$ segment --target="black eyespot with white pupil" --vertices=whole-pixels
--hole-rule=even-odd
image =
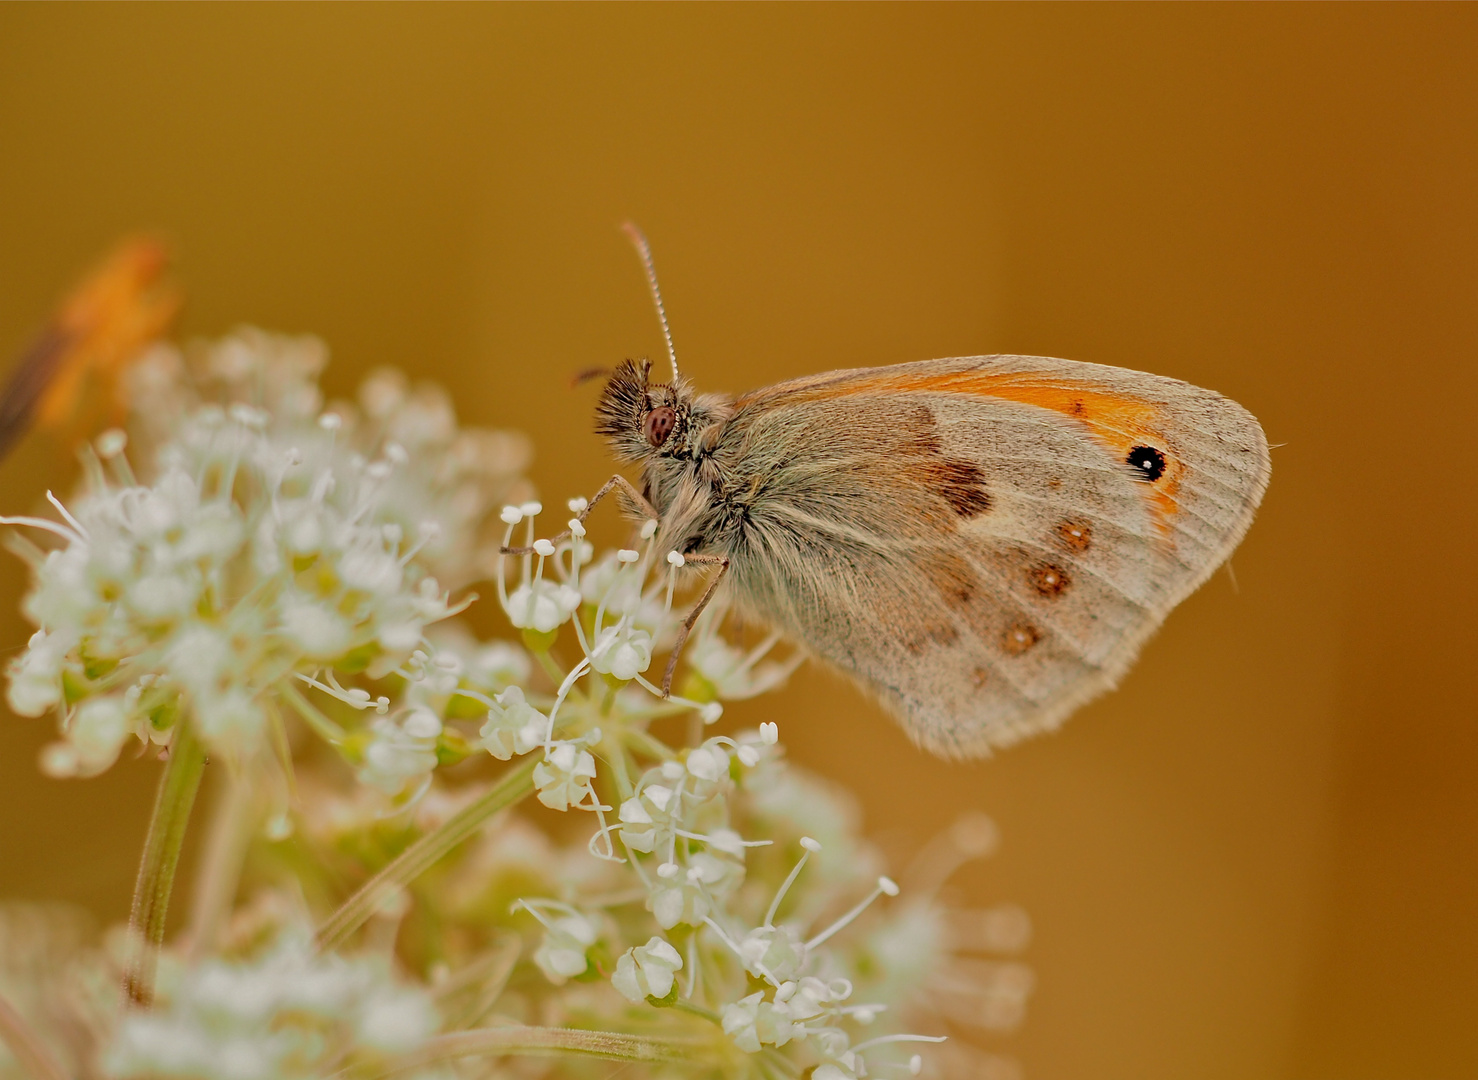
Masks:
[[[1152,446],[1140,445],[1132,448],[1127,455],[1126,462],[1136,473],[1136,478],[1146,482],[1154,482],[1162,476],[1166,467],[1166,458],[1162,452]]]
[[[660,406],[647,413],[643,423],[643,432],[649,444],[655,448],[660,447],[667,441],[675,426],[676,416],[674,409],[668,406]]]

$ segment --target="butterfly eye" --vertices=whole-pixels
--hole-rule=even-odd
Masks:
[[[674,409],[668,406],[659,406],[647,414],[643,422],[643,432],[647,440],[654,448],[662,446],[670,436],[675,425],[676,415]]]

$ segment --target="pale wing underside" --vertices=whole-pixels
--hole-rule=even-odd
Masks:
[[[874,691],[931,751],[960,756],[977,754],[1059,724],[1073,709],[1114,684],[1164,617],[1225,559],[1247,528],[1269,476],[1266,445],[1257,422],[1234,402],[1176,380],[1060,359],[1006,356],[957,359],[839,373],[782,385],[739,401],[732,426],[745,437],[733,464],[754,477],[746,550],[733,567],[738,598]],[[1163,470],[1153,480],[1136,464],[1157,461],[1147,450],[1163,456]]]

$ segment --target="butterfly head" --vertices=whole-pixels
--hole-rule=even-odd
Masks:
[[[616,455],[622,460],[647,462],[657,458],[690,459],[697,453],[702,432],[717,418],[714,403],[696,396],[687,380],[679,377],[666,384],[651,382],[651,361],[644,359],[639,361],[627,360],[617,367],[608,380],[597,408],[596,432],[607,437]]]

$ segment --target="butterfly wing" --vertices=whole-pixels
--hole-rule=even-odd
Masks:
[[[1169,611],[1219,567],[1245,532],[1269,480],[1266,441],[1255,419],[1227,398],[1174,379],[1052,358],[993,355],[846,371],[781,384],[738,400],[726,431],[723,472],[741,518],[724,547],[732,553],[735,594],[743,606],[794,635],[877,694],[918,741],[937,753],[967,757],[1056,726],[1075,708],[1113,685]]]

